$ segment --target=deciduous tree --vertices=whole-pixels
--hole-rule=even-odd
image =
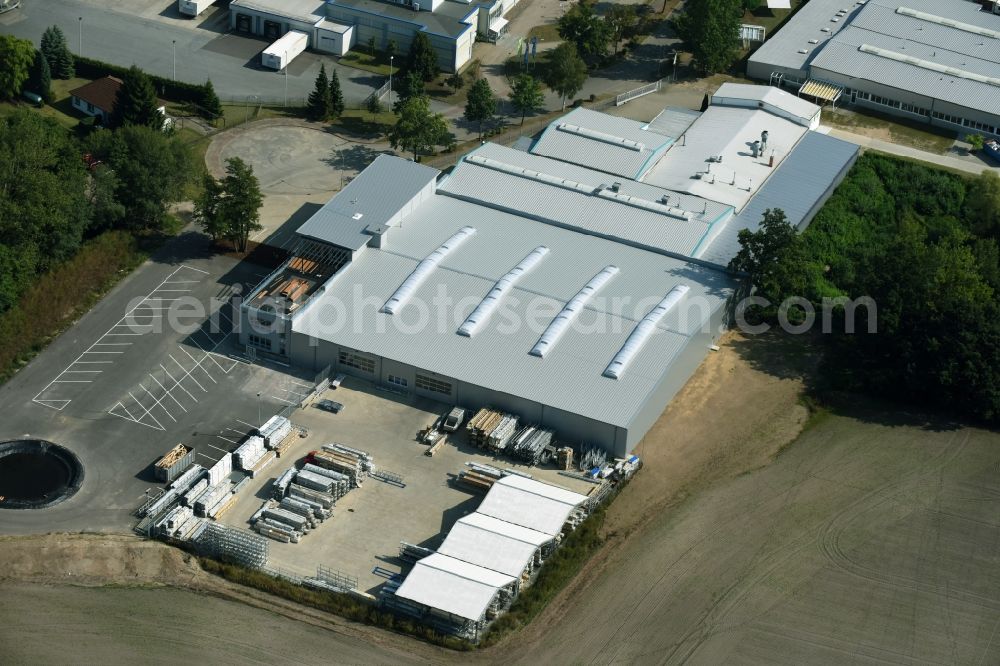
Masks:
[[[12,99],[17,97],[28,79],[35,56],[35,48],[29,40],[20,39],[9,35],[0,35],[0,98]]]
[[[566,105],[566,100],[576,94],[582,87],[587,77],[587,69],[586,65],[577,53],[576,47],[571,42],[565,42],[549,52],[547,65],[544,70],[544,82],[548,87],[561,96],[563,111]]]
[[[543,93],[538,81],[528,74],[521,74],[514,81],[511,88],[510,101],[513,108],[521,114],[521,125],[523,125],[525,115],[541,107],[544,101]]]
[[[496,112],[497,105],[495,96],[486,79],[479,79],[473,83],[468,94],[464,115],[465,119],[478,124],[479,137],[482,141],[484,122],[493,117]]]
[[[263,228],[259,221],[259,210],[263,203],[263,197],[256,177],[251,166],[237,157],[227,159],[226,170],[227,174],[221,184],[222,195],[216,213],[222,220],[227,237],[232,241],[237,251],[243,253],[247,251],[250,234]]]
[[[593,3],[581,0],[562,15],[558,22],[558,32],[560,37],[576,46],[578,53],[589,56],[602,56],[606,53],[608,45],[612,38],[612,26],[594,12]]]
[[[614,43],[614,52],[617,53],[621,42],[627,35],[628,31],[637,23],[637,13],[634,5],[613,4],[605,16],[605,19],[610,26],[612,39]]]
[[[742,0],[689,0],[685,5],[684,12],[675,20],[678,33],[692,53],[694,63],[703,74],[713,74],[726,70],[737,57],[739,45],[739,30],[743,11]]]
[[[398,111],[399,119],[388,135],[391,146],[413,153],[413,160],[417,161],[420,153],[430,150],[435,145],[447,145],[452,138],[443,115],[431,112],[429,98],[425,96],[417,96],[406,100]]]

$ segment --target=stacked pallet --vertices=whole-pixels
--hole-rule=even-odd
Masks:
[[[275,452],[270,450],[265,452],[251,468],[246,472],[251,479],[256,476],[273,462],[277,457]]]
[[[328,492],[333,496],[334,500],[341,499],[351,488],[351,481],[348,475],[307,463],[306,463],[301,471],[308,472],[326,477],[333,481],[333,485]]]
[[[289,487],[296,475],[296,471],[293,467],[287,470],[274,481],[272,485],[272,496],[279,499],[285,496]]]
[[[307,459],[307,462],[322,468],[345,474],[350,478],[352,487],[360,487],[372,466],[370,462],[356,453],[336,448],[336,445],[324,445],[323,450],[313,452]]]
[[[572,469],[573,459],[573,449],[570,447],[560,447],[557,452],[557,464],[560,470],[569,471]]]
[[[209,486],[209,480],[204,478],[192,486],[184,495],[181,502],[185,506],[193,508],[195,501]]]
[[[476,490],[488,491],[496,480],[495,478],[474,470],[463,470],[458,477],[459,482]]]
[[[259,429],[259,434],[264,440],[266,447],[270,449],[276,449],[278,445],[291,435],[292,431],[292,422],[284,416],[276,415],[267,420]]]

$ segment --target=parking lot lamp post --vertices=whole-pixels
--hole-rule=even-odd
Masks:
[[[172,80],[176,82],[176,39],[172,41],[172,59],[173,71]]]
[[[78,17],[79,31],[79,43],[78,54],[82,56],[83,55],[82,50],[82,24],[83,16]]]
[[[392,98],[392,84],[393,64],[394,56],[390,56],[389,84],[389,107],[391,110],[393,101]]]
[[[284,55],[285,60],[284,62],[285,66],[284,71],[285,77],[285,82],[284,89],[285,87],[284,96],[284,106],[287,107],[288,95],[288,72],[287,68],[288,66],[287,49]]]
[[[257,393],[258,403],[258,428],[262,425],[261,414],[261,393],[259,392]]]

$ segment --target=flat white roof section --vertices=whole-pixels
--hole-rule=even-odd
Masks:
[[[596,275],[567,303],[542,334],[530,352],[532,355],[543,358],[558,341],[565,331],[591,299],[597,291],[619,272],[618,267],[612,265],[606,267]]]
[[[622,347],[605,370],[603,376],[618,380],[634,357],[641,349],[648,339],[654,332],[658,324],[670,309],[674,307],[690,289],[687,285],[678,285],[671,290],[662,301],[639,322]]]
[[[452,527],[441,546],[437,549],[438,553],[508,575],[518,578],[522,575],[536,553],[538,546],[532,543],[514,539],[506,535],[460,520]]]
[[[459,519],[456,524],[465,524],[474,526],[484,530],[504,535],[512,539],[539,547],[553,540],[553,536],[488,516],[479,512],[475,512]]]
[[[544,246],[538,246],[497,282],[457,331],[459,335],[470,337],[474,335],[481,325],[487,322],[494,311],[506,294],[510,292],[523,274],[529,271],[549,253],[549,249]]]
[[[514,577],[438,553],[435,553],[418,561],[396,592],[397,596],[476,622],[481,620],[496,596],[499,589],[515,581]]]
[[[519,166],[479,155],[473,154],[466,157],[466,161],[498,171],[519,177],[554,186],[587,194],[593,193],[598,187],[593,184],[588,184]]]
[[[586,500],[585,496],[515,475],[502,478],[493,484],[480,506],[478,512],[497,519],[550,535],[554,537],[560,534],[564,525],[575,507]]]
[[[420,263],[384,304],[380,312],[392,315],[409,300],[412,295],[421,285],[447,255],[467,238],[476,233],[476,228],[465,226],[453,235]]]
[[[587,500],[586,496],[555,485],[512,474],[501,478],[494,484],[515,488],[542,498],[554,500],[575,508]]]

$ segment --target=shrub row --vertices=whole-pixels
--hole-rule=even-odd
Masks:
[[[5,381],[42,349],[78,316],[86,311],[114,284],[141,263],[146,257],[130,234],[122,231],[110,231],[84,243],[74,257],[57,266],[41,277],[23,293],[16,304],[0,315],[0,382]]]
[[[204,86],[180,81],[175,81],[155,75],[147,73],[157,90],[158,94],[163,100],[180,103],[189,103],[200,105],[204,97]],[[75,56],[75,68],[76,76],[83,78],[94,79],[109,75],[121,78],[128,68],[81,56]]]
[[[470,650],[474,646],[467,641],[456,637],[443,635],[418,622],[379,610],[374,606],[345,594],[306,588],[291,582],[271,576],[263,572],[207,558],[200,558],[199,562],[205,571],[222,577],[232,582],[254,588],[279,597],[349,619],[422,639],[434,644],[456,650]]]

